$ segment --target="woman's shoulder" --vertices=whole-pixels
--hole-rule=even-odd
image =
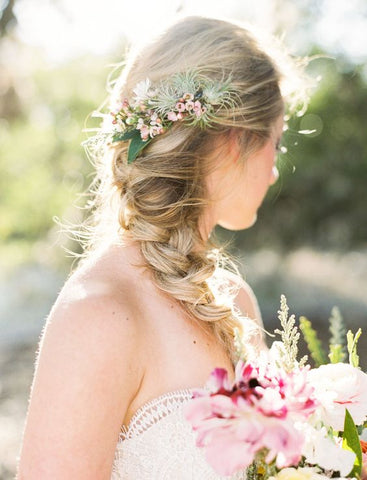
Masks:
[[[127,346],[126,351],[130,351],[139,337],[140,330],[137,313],[134,283],[137,281],[127,268],[122,270],[124,274],[117,275],[116,262],[123,262],[122,258],[116,259],[104,253],[92,258],[79,269],[72,273],[63,286],[51,310],[46,323],[46,330],[56,329],[63,333],[70,329],[76,335],[104,338],[106,345]]]
[[[113,246],[108,246],[97,251],[84,260],[81,264],[69,277],[66,281],[58,297],[56,305],[69,308],[93,308],[116,311],[120,309],[126,312],[134,310],[136,298],[136,287],[141,279],[142,273],[136,268],[137,260],[133,258],[137,256],[136,249],[128,248],[120,248],[118,249]],[[135,262],[135,267],[131,264]]]

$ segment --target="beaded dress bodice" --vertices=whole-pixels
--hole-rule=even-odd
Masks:
[[[133,416],[128,426],[121,431],[116,450],[112,473],[111,480],[218,480],[222,479],[239,480],[247,479],[245,470],[229,477],[223,477],[218,475],[205,460],[204,452],[195,445],[195,434],[183,414],[183,405],[192,398],[192,390],[186,389],[167,393],[158,397],[143,405]]]

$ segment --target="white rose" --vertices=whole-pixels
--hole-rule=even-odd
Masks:
[[[326,470],[330,470],[339,471],[342,476],[349,474],[352,469],[356,455],[353,452],[345,450],[334,440],[327,436],[327,431],[325,427],[317,429],[306,423],[298,423],[295,427],[303,432],[305,440],[302,449],[302,454],[310,464],[317,465]]]
[[[349,364],[340,363],[323,365],[315,369],[311,369],[308,374],[309,380],[311,384],[315,389],[315,395],[321,404],[317,412],[323,422],[338,431],[342,431],[344,427],[345,410],[348,409],[356,425],[361,425],[367,417],[367,375],[358,368],[354,367]]]

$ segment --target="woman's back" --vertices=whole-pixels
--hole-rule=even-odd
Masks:
[[[136,247],[110,246],[92,259],[68,279],[51,312],[42,338],[31,398],[18,479],[29,479],[37,471],[37,478],[65,478],[66,472],[78,479],[109,478],[116,447],[120,459],[123,448],[121,429],[125,431],[135,413],[150,401],[168,393],[203,386],[211,370],[217,365],[231,370],[230,360],[215,342],[198,324],[187,319],[175,301],[156,289],[146,269],[136,266],[142,260]]]

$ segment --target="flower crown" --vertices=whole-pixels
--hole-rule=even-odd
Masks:
[[[204,128],[209,127],[218,122],[218,110],[233,108],[235,104],[235,100],[238,96],[230,81],[222,82],[215,81],[195,71],[190,71],[183,73],[177,73],[167,80],[154,87],[148,79],[138,83],[133,91],[134,95],[131,101],[125,98],[117,108],[110,112],[112,119],[112,142],[123,141],[130,141],[128,152],[128,163],[132,162],[154,137],[165,132],[178,121],[182,121],[189,125]]]

